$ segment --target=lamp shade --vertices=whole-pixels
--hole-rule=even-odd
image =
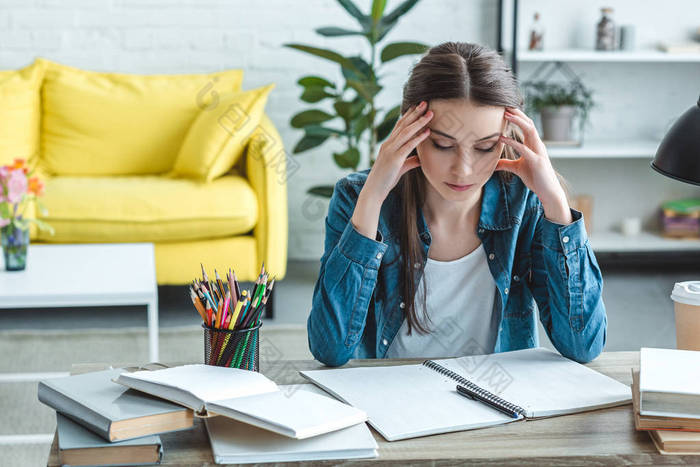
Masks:
[[[700,185],[700,97],[697,104],[684,112],[667,133],[658,148],[654,159],[651,163],[651,167],[660,173],[668,177],[688,183]]]

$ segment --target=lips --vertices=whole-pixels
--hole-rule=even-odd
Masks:
[[[473,186],[472,184],[468,185],[453,184],[446,182],[445,183],[445,184],[455,191],[464,191],[468,189]]]

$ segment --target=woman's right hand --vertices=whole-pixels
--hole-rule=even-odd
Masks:
[[[395,187],[402,175],[408,171],[420,166],[420,162],[416,155],[408,157],[415,147],[428,136],[430,132],[429,128],[424,128],[433,116],[432,110],[425,111],[428,104],[424,101],[410,109],[399,119],[391,133],[381,146],[377,157],[371,169],[363,189],[368,189],[383,202],[391,190]]]

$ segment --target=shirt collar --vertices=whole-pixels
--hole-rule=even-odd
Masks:
[[[507,193],[506,184],[502,179],[498,172],[494,172],[484,186],[480,217],[478,227],[487,230],[506,230],[512,228],[513,221],[510,215],[510,208]],[[419,208],[418,224],[419,230],[419,234],[423,240],[427,240],[431,236],[423,214],[423,210]]]

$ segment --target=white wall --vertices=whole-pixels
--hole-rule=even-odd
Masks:
[[[324,39],[313,31],[316,27],[333,25],[355,28],[354,22],[334,0],[268,0],[260,2],[232,0],[123,0],[101,1],[79,0],[0,0],[0,69],[24,66],[37,55],[86,69],[141,73],[177,73],[210,71],[225,68],[244,68],[244,90],[272,82],[278,83],[268,102],[267,111],[280,131],[289,153],[302,134],[288,125],[291,116],[310,105],[300,102],[297,79],[310,72],[338,80],[338,67],[282,46],[283,42],[296,42],[369,55],[364,41],[356,38]],[[646,65],[589,64],[578,67],[604,104],[593,112],[588,138],[641,135],[662,130],[668,121],[694,103],[700,91],[700,64]],[[610,227],[621,214],[638,211],[648,218],[659,199],[699,192],[652,174],[645,160],[625,161],[558,161],[555,166],[571,181],[576,192],[596,193],[595,226]],[[496,47],[496,0],[422,0],[389,35],[387,42],[409,40],[435,44],[448,40],[477,42]],[[318,259],[322,252],[326,202],[305,195],[307,188],[317,184],[331,184],[344,173],[332,161],[333,142],[293,157],[289,182],[290,258]],[[599,7],[583,1],[525,0],[521,2],[521,41],[525,39],[527,25],[535,8],[542,12],[547,29],[547,47],[592,46]],[[651,41],[657,33],[674,39],[691,28],[700,16],[700,2],[693,0],[671,0],[663,3],[617,0],[604,2],[616,8],[615,18],[621,23],[638,23],[637,40],[641,46]],[[379,99],[380,106],[390,107],[400,102],[402,86],[414,59],[406,57],[388,64],[385,88]],[[356,0],[366,12],[372,0]],[[399,4],[398,0],[389,1],[388,10]],[[521,67],[523,77],[528,67]]]

